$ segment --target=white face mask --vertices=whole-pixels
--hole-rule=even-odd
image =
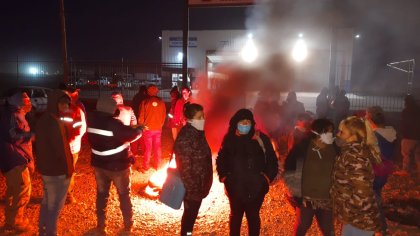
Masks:
[[[203,119],[197,120],[199,119],[191,119],[193,120],[188,120],[188,123],[192,124],[190,125],[192,126],[198,130],[202,131],[204,130],[205,120]]]
[[[324,133],[320,134],[314,131],[311,131],[315,134],[319,136],[320,136],[321,141],[325,144],[329,144],[327,145],[333,144],[335,138],[333,137],[333,133],[331,132]]]

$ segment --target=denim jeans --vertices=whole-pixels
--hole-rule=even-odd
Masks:
[[[362,230],[353,226],[349,224],[345,224],[344,226],[343,224],[342,234],[340,235],[345,236],[373,236],[375,232],[373,231],[368,231]]]
[[[70,178],[66,175],[56,176],[47,176],[41,175],[43,183],[44,196],[41,204],[39,220],[39,231],[40,235],[45,235],[50,236],[57,235],[57,222],[60,212],[64,205],[68,190],[70,182]]]
[[[73,194],[74,186],[74,179],[76,174],[75,171],[71,177],[70,182],[70,183],[68,191],[68,195],[72,195]],[[76,166],[76,164],[79,157],[79,153],[75,153],[71,155],[73,155],[73,164],[75,168]]]
[[[375,194],[376,201],[378,205],[379,209],[380,216],[381,230],[382,232],[386,232],[388,227],[387,224],[385,215],[383,209],[383,200],[381,195],[382,191],[383,188],[387,181],[388,176],[376,176],[374,180],[373,187]]]
[[[161,135],[162,131],[160,130],[147,130],[149,131],[144,131],[143,136],[144,134],[145,149],[144,156],[144,160],[143,164],[146,169],[148,169],[150,164],[150,160],[152,155],[153,150],[153,154],[156,161],[156,167],[159,168],[161,161],[162,157],[161,150]]]
[[[125,227],[131,227],[133,224],[132,216],[133,217],[132,205],[130,195],[130,186],[131,188],[130,179],[130,168],[120,171],[111,171],[100,168],[95,167],[95,175],[97,187],[96,209],[97,219],[97,223],[99,227],[105,227],[106,215],[106,208],[109,196],[109,192],[112,181],[116,188],[119,196],[120,206],[124,222]]]
[[[24,165],[20,165],[22,166],[17,166],[5,173],[7,188],[6,193],[5,219],[5,223],[11,226],[15,226],[20,224],[24,224],[25,218],[24,212],[26,205],[30,202],[31,188],[31,183],[30,174],[28,168]]]

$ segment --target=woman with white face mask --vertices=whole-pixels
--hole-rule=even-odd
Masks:
[[[333,131],[334,127],[333,123],[326,119],[317,119],[312,122],[311,127],[311,135],[293,146],[285,161],[285,170],[284,179],[289,191],[288,196],[289,200],[296,210],[296,215],[294,231],[294,235],[300,236],[304,236],[311,225],[314,215],[317,220],[319,228],[323,235],[334,235],[332,204],[330,198],[331,176],[336,158],[338,153],[334,143]]]
[[[213,173],[211,151],[204,133],[204,124],[205,124],[203,108],[201,105],[192,103],[184,106],[184,115],[187,120],[187,124],[181,129],[175,141],[174,148],[174,153],[176,157],[176,163],[182,180],[186,190],[186,193],[184,199],[184,211],[181,223],[181,236],[186,235],[192,235],[193,227],[201,205],[202,199],[208,195],[212,184]]]

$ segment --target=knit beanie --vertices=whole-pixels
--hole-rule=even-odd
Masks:
[[[102,112],[114,115],[115,112],[117,108],[117,104],[115,100],[113,98],[106,96],[101,96],[98,100],[96,106],[96,110]]]
[[[147,89],[147,92],[149,96],[157,96],[157,95],[159,91],[160,90],[156,87],[158,86],[153,85],[149,85]]]

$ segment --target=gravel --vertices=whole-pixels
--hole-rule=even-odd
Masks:
[[[77,167],[76,183],[74,193],[77,200],[75,204],[65,205],[61,213],[58,224],[58,235],[96,235],[95,228],[96,224],[95,207],[96,187],[93,170],[89,164],[90,158],[89,144],[84,143]],[[179,235],[182,210],[174,210],[162,204],[157,200],[145,195],[144,190],[152,171],[144,173],[132,170],[132,201],[134,208],[134,229],[131,235]],[[388,221],[392,235],[420,235],[419,226],[410,226],[397,221],[402,218],[395,214],[402,211],[408,214],[408,218],[420,219],[418,205],[411,206],[403,203],[418,202],[420,194],[419,180],[410,177],[393,175],[384,189],[384,196],[388,218],[396,221]],[[194,235],[228,235],[229,204],[222,185],[214,174],[214,182],[210,194],[203,202],[194,230]],[[294,220],[294,210],[287,202],[284,196],[285,190],[284,185],[281,181],[270,188],[261,211],[262,226],[261,235],[292,235]],[[32,197],[25,213],[34,229],[20,235],[36,235],[39,209],[42,198],[42,185],[39,174],[33,174],[32,179]],[[121,232],[122,226],[122,219],[117,195],[114,187],[112,187],[108,205],[107,218],[109,235],[125,235]],[[163,137],[163,155],[168,158],[171,145],[169,130],[165,130]],[[0,180],[0,198],[4,199],[6,188],[5,179],[1,175]],[[307,235],[322,235],[314,222]],[[244,217],[242,228],[242,235],[247,235],[247,225]],[[0,214],[0,225],[4,225],[4,214]],[[13,235],[1,230],[0,235]],[[337,235],[341,226],[336,222]],[[4,213],[4,200],[0,206]]]

